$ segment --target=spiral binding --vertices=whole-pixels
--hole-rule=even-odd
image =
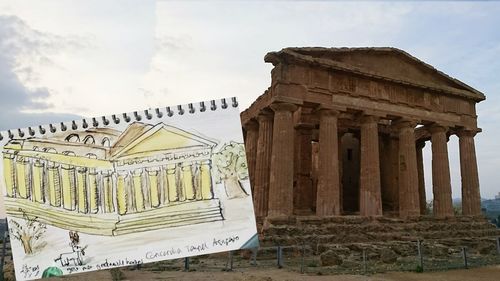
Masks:
[[[209,103],[205,101],[199,102],[198,106],[196,106],[192,103],[185,105],[178,105],[173,107],[167,106],[164,112],[162,108],[148,109],[144,110],[142,115],[139,111],[132,112],[132,116],[128,113],[122,113],[120,119],[120,114],[114,114],[109,118],[105,116],[89,118],[85,118],[81,120],[81,128],[86,129],[90,127],[99,127],[100,125],[107,126],[112,122],[119,125],[122,120],[128,123],[134,119],[134,121],[140,121],[144,118],[150,121],[154,117],[159,119],[165,116],[171,117],[177,114],[181,116],[187,114],[185,113],[194,114],[197,110],[200,112],[214,111],[220,106],[220,108],[225,109],[231,106],[234,108],[238,107],[238,102],[236,97],[231,97],[231,103],[229,104],[227,98],[222,98],[219,103],[218,100],[210,100]],[[34,127],[26,127],[26,131],[22,128],[15,130],[7,130],[7,137],[14,140],[16,132],[18,138],[31,137],[35,136],[37,132],[42,135],[47,134],[48,130],[51,133],[56,133],[58,129],[62,132],[67,131],[69,125],[72,130],[77,130],[80,123],[76,120],[68,122],[60,122],[60,126],[56,126],[53,124],[48,124],[48,129],[42,125],[39,125],[38,128]],[[4,132],[0,132],[0,141],[4,140]]]

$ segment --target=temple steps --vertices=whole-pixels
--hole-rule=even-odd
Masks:
[[[500,229],[496,228],[484,218],[458,217],[440,219],[425,217],[408,220],[389,218],[344,217],[335,217],[322,219],[313,218],[267,219],[261,226],[260,244],[264,253],[275,254],[274,246],[279,245],[284,247],[284,252],[291,251],[298,254],[303,250],[319,254],[325,251],[338,248],[343,249],[372,248],[391,247],[397,253],[399,246],[409,248],[405,251],[415,250],[418,239],[423,243],[436,244],[458,245],[475,247],[482,242],[495,245],[495,239],[500,236]]]

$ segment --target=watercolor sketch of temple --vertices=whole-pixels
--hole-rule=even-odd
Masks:
[[[60,228],[84,233],[111,236],[177,226],[190,225],[224,220],[221,204],[214,194],[212,168],[213,149],[219,142],[163,123],[151,124],[132,122],[123,131],[107,128],[91,128],[79,131],[71,130],[54,134],[49,138],[39,137],[9,140],[3,147],[3,170],[5,181],[5,204],[8,214],[15,217],[36,216],[40,222]]]

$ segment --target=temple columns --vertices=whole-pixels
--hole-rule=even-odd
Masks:
[[[476,133],[475,131],[463,130],[458,133],[459,139],[460,159],[462,194],[462,214],[476,216],[481,214],[480,194],[478,172],[475,148],[474,137]]]
[[[259,130],[257,121],[252,120],[243,125],[246,132],[245,142],[245,146],[249,176],[250,181],[252,188],[254,188],[255,180],[255,175],[256,157],[258,144]]]
[[[319,131],[319,176],[317,189],[316,210],[316,214],[319,216],[325,216],[340,215],[340,188],[338,152],[338,130],[337,126],[339,112],[331,109],[319,109],[320,122]]]
[[[435,125],[429,128],[431,134],[432,152],[432,177],[434,201],[433,202],[433,214],[438,217],[453,216],[453,210],[451,192],[451,185],[449,165],[447,145],[446,127]]]
[[[270,169],[273,134],[273,114],[269,111],[262,111],[257,118],[259,125],[256,153],[254,184],[254,191],[253,196],[254,202],[255,214],[258,218],[267,216],[268,210],[269,183],[270,177]]]
[[[378,118],[373,116],[364,116],[361,121],[361,141],[360,148],[361,152],[360,175],[360,216],[378,216],[382,215],[382,204],[380,178],[379,147],[378,124]]]
[[[312,167],[312,131],[314,127],[312,124],[302,123],[296,125],[295,130],[296,135],[295,140],[295,149],[294,153],[295,157],[294,162],[294,185],[294,209],[300,213],[307,213],[312,210],[313,202],[313,196],[317,195],[313,192],[311,175]]]
[[[417,162],[418,180],[419,194],[420,212],[421,216],[426,214],[427,201],[426,203],[425,183],[424,174],[423,155],[423,151],[422,151],[425,145],[424,141],[417,143],[416,148]]]
[[[399,170],[399,175],[398,179],[399,185],[399,213],[400,217],[417,216],[420,214],[419,194],[418,187],[418,174],[416,154],[415,137],[414,129],[416,124],[408,120],[403,120],[396,123],[396,127],[398,128],[399,142]]]
[[[275,103],[270,106],[275,113],[274,117],[272,147],[270,183],[269,188],[269,202],[268,204],[269,216],[273,217],[280,216],[289,216],[293,214],[293,180],[294,136],[294,129],[293,112],[297,109],[296,105],[288,103]]]

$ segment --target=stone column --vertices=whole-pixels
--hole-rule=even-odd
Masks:
[[[258,130],[258,124],[255,120],[251,120],[244,124],[244,129],[246,130],[245,145],[247,164],[251,186],[253,191],[254,186],[255,182],[255,173],[256,159],[258,140],[259,133]]]
[[[416,147],[417,159],[418,180],[419,190],[420,215],[425,215],[426,213],[426,209],[427,205],[426,201],[425,184],[424,174],[423,155],[423,151],[422,151],[425,145],[425,141],[422,141],[417,143]]]
[[[398,180],[399,184],[399,211],[400,217],[417,216],[420,214],[419,196],[418,187],[418,173],[416,155],[415,137],[414,130],[416,123],[408,120],[402,120],[396,123],[396,126],[399,130],[398,134],[399,136],[399,157],[398,161],[399,167],[399,176]]]
[[[306,213],[312,211],[313,198],[316,194],[312,192],[312,181],[311,177],[312,163],[312,131],[314,127],[312,124],[302,123],[296,125],[295,131],[296,135],[295,142],[295,147],[294,156],[295,154],[294,165],[295,175],[294,180],[295,184],[294,193],[294,209],[298,211],[298,213]]]
[[[256,153],[256,161],[253,192],[254,190],[253,196],[255,212],[256,217],[260,218],[267,216],[268,210],[269,183],[270,179],[270,169],[272,145],[273,129],[273,116],[271,111],[265,110],[260,113],[257,118],[259,125],[258,137]]]
[[[320,119],[319,134],[319,170],[316,202],[316,214],[319,216],[325,216],[340,215],[340,189],[338,151],[338,130],[337,126],[339,112],[331,109],[320,109],[319,112]]]
[[[360,167],[360,216],[382,216],[382,205],[380,179],[379,139],[378,132],[378,118],[373,116],[364,116],[361,121],[361,135],[360,152],[361,156]]]
[[[478,173],[476,155],[475,150],[474,137],[476,133],[475,131],[467,130],[463,130],[458,133],[459,138],[460,156],[461,177],[462,189],[462,215],[471,215],[476,216],[481,214],[480,194]]]
[[[431,133],[432,155],[432,172],[433,194],[434,197],[433,202],[433,214],[438,217],[453,216],[453,211],[451,191],[451,183],[449,165],[447,145],[447,138],[446,134],[447,128],[437,125],[433,125],[428,129]]]
[[[269,191],[268,215],[272,217],[285,216],[289,216],[293,214],[293,187],[294,127],[293,112],[297,109],[296,105],[288,103],[275,103],[270,106],[275,113],[274,117],[272,147],[271,168]]]

